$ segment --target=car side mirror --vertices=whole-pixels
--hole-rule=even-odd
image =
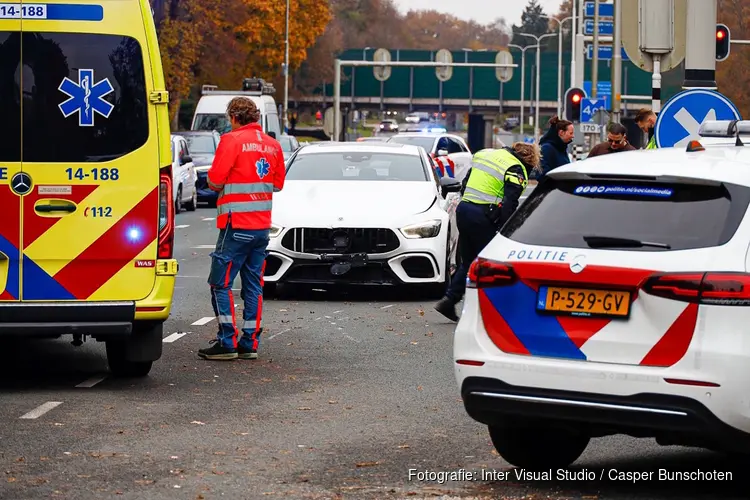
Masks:
[[[275,132],[273,131],[269,131],[268,134],[271,138],[276,139],[277,137]]]
[[[443,196],[449,193],[455,193],[461,191],[462,183],[458,180],[454,178],[450,177],[442,177],[440,180],[441,191]]]
[[[440,157],[448,156],[448,151],[444,149],[439,149],[437,152],[437,156]]]
[[[187,155],[183,157],[181,161],[181,165],[185,165],[192,162],[193,160],[191,156]]]

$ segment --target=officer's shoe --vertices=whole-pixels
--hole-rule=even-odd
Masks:
[[[454,301],[447,297],[443,297],[434,307],[435,310],[444,316],[452,321],[458,322],[459,318],[456,313],[455,307],[456,305]]]
[[[198,350],[198,356],[207,360],[219,360],[223,361],[230,360],[238,359],[238,353],[236,349],[222,346],[216,339],[210,341],[211,347],[204,349]]]

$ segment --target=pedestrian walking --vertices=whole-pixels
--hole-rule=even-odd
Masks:
[[[540,155],[537,145],[518,142],[507,148],[481,150],[474,155],[471,167],[463,181],[462,198],[456,210],[456,220],[459,233],[459,250],[461,262],[451,281],[444,297],[435,305],[435,309],[448,319],[458,321],[455,306],[464,297],[468,269],[481,251],[486,247],[517,208],[522,194],[527,186],[530,171],[539,169]]]
[[[263,275],[271,221],[273,193],[281,190],[284,186],[285,172],[282,149],[278,141],[263,132],[259,122],[260,112],[252,100],[244,97],[236,97],[230,101],[226,111],[233,130],[223,136],[208,174],[208,184],[211,189],[220,193],[217,202],[217,226],[220,230],[215,250],[211,255],[212,259],[208,281],[211,292],[211,301],[219,326],[217,336],[208,348],[199,350],[199,357],[209,360],[256,359],[260,339],[262,314]],[[241,295],[244,302],[242,333],[240,337],[236,319],[232,286],[239,273],[243,288]]]
[[[655,113],[650,108],[642,108],[637,113],[634,120],[643,133],[644,134],[642,143],[638,149],[657,149],[654,131],[657,118]]]
[[[555,116],[549,122],[550,128],[540,140],[539,142],[541,153],[542,177],[550,171],[571,162],[567,152],[568,146],[573,140],[575,135],[573,123]]]
[[[607,141],[597,144],[589,153],[587,158],[590,158],[602,155],[626,151],[636,150],[636,148],[629,143],[627,137],[627,130],[625,126],[619,123],[612,123],[608,126],[607,133]]]

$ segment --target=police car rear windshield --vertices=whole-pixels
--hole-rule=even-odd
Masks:
[[[705,248],[725,244],[733,237],[750,203],[750,188],[730,184],[714,185],[690,184],[658,184],[641,182],[548,180],[535,190],[502,229],[501,235],[524,244],[581,248],[591,248],[590,237],[619,238],[645,242],[660,242],[657,246],[606,245],[607,249],[651,252]]]
[[[434,137],[410,136],[396,136],[391,138],[388,142],[417,146],[422,147],[428,152],[431,152],[435,139]]]
[[[427,173],[420,157],[415,155],[385,153],[353,152],[319,153],[311,153],[298,156],[288,167],[286,175],[286,180],[331,181],[412,181],[423,182],[428,180]]]

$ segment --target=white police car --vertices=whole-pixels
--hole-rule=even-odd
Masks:
[[[456,328],[454,343],[455,374],[468,415],[489,427],[491,439],[500,456],[515,466],[530,468],[566,467],[578,459],[592,438],[615,434],[655,438],[660,444],[694,446],[730,452],[747,452],[750,441],[750,228],[750,149],[741,147],[711,146],[694,151],[675,148],[627,152],[594,158],[555,169],[538,186],[471,266],[462,317]]]

